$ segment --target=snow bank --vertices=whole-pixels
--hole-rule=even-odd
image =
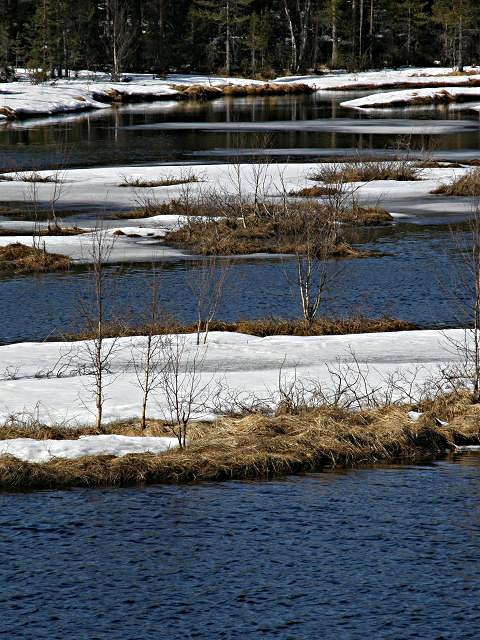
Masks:
[[[46,462],[54,458],[60,458],[75,459],[83,456],[102,455],[112,455],[118,457],[134,453],[151,453],[158,454],[178,445],[177,439],[169,437],[134,437],[118,435],[97,435],[95,436],[83,436],[76,440],[38,440],[27,438],[19,438],[0,441],[0,455],[11,455],[24,461],[41,463]]]
[[[413,89],[378,93],[351,100],[345,101],[341,103],[341,107],[361,109],[370,109],[431,104],[472,101],[480,98],[480,87],[459,87],[445,86],[440,88],[435,88]]]
[[[66,79],[38,85],[34,85],[26,81],[9,83],[0,85],[0,120],[5,122],[10,118],[23,118],[68,113],[109,107],[111,102],[122,96],[136,101],[145,100],[168,100],[181,95],[181,91],[172,87],[172,85],[188,86],[198,84],[219,87],[230,85],[263,84],[262,82],[244,79],[201,76],[171,75],[166,79],[153,79],[151,75],[133,75],[131,82],[111,82],[104,74],[90,75],[84,73],[77,79]]]
[[[146,227],[126,227],[118,228],[114,226],[106,232],[112,239],[111,251],[104,262],[109,263],[150,262],[165,259],[186,257],[186,253],[178,249],[166,246],[163,242],[162,237],[165,233],[165,229],[159,229],[152,226]],[[68,256],[75,262],[79,264],[88,264],[92,262],[92,241],[93,237],[91,233],[81,235],[63,236],[42,236],[42,244],[49,253],[57,253]],[[0,236],[0,248],[17,242],[32,247],[35,241],[32,235],[14,235],[10,236]],[[171,226],[176,226],[180,217],[176,216]],[[121,235],[116,235],[119,231]]]
[[[302,83],[312,86],[319,90],[349,90],[356,89],[360,90],[373,87],[385,88],[398,86],[399,84],[416,86],[420,87],[425,85],[446,86],[465,86],[480,81],[480,68],[472,67],[465,68],[469,75],[451,75],[454,69],[445,67],[426,67],[420,68],[388,69],[350,73],[339,71],[319,75],[288,76],[276,78],[275,82],[281,83],[285,82]]]
[[[399,370],[409,375],[415,370],[418,384],[437,374],[440,364],[457,362],[460,356],[452,350],[450,340],[462,341],[465,331],[458,329],[443,332],[438,330],[314,337],[272,336],[264,338],[230,332],[211,332],[207,346],[196,347],[196,335],[180,336],[183,362],[197,354],[197,362],[201,361],[201,379],[215,396],[218,381],[222,384],[221,397],[231,397],[231,390],[240,390],[244,397],[271,397],[277,388],[280,367],[286,379],[315,380],[327,386],[332,382],[329,370],[340,362],[352,365],[359,363],[370,383],[375,386],[383,384],[387,376]],[[35,412],[36,417],[47,424],[58,423],[70,425],[94,423],[94,399],[92,393],[92,378],[86,375],[78,364],[85,350],[82,343],[25,343],[0,346],[0,421],[11,415]],[[104,376],[108,389],[103,418],[106,422],[139,416],[142,398],[132,363],[132,348],[141,348],[146,338],[119,338],[109,373]],[[165,399],[158,389],[152,396],[148,409],[149,417],[165,418]],[[212,417],[211,411],[202,410],[196,417]]]
[[[0,112],[3,116],[4,121],[10,117],[22,118],[83,111],[91,109],[100,109],[109,106],[96,100],[88,89],[81,87],[64,87],[60,88],[52,85],[32,85],[25,83],[9,83],[0,85]]]

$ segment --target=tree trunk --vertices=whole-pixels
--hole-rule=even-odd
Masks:
[[[294,72],[297,70],[297,62],[298,58],[297,53],[297,43],[294,30],[293,24],[288,6],[287,0],[284,0],[284,8],[288,26],[290,36],[291,48],[291,71]]]
[[[459,31],[458,54],[458,71],[463,72],[464,63],[463,62],[463,21],[461,16],[460,15],[459,24]]]
[[[374,38],[374,0],[370,0],[370,13],[369,36],[369,48],[370,68],[373,68],[373,60]]]
[[[227,0],[226,7],[226,59],[225,70],[227,75],[230,76],[231,63],[230,40],[230,0]]]
[[[363,67],[363,60],[362,62],[363,54],[363,32],[364,10],[364,0],[360,0],[359,5],[359,44],[358,51],[359,63],[360,67]]]
[[[331,66],[335,68],[338,64],[338,44],[337,21],[337,0],[331,0],[331,7],[332,11],[331,16],[332,16],[331,29],[332,44],[331,59]]]

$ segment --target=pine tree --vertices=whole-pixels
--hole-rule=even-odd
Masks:
[[[269,31],[268,16],[266,12],[262,12],[261,14],[257,13],[251,14],[249,20],[249,28],[247,38],[247,43],[250,49],[251,63],[251,73],[256,75],[258,66],[263,70],[265,66],[265,54],[268,44],[268,35]]]
[[[457,67],[459,71],[463,71],[465,46],[469,35],[469,29],[474,25],[475,8],[476,4],[475,0],[435,0],[433,7],[433,19],[443,26],[444,55],[445,59],[451,62],[452,66]]]
[[[225,46],[225,62],[224,66],[226,75],[230,75],[232,62],[232,42],[234,37],[238,37],[238,29],[248,21],[249,17],[246,13],[246,9],[250,6],[253,0],[195,0],[195,8],[192,13],[195,18],[202,20],[208,23],[217,25],[224,40]]]

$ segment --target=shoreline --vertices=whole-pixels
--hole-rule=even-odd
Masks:
[[[0,124],[37,117],[86,112],[109,107],[116,104],[194,100],[207,100],[251,96],[306,95],[318,92],[336,92],[396,90],[443,90],[446,86],[458,91],[466,88],[474,91],[480,84],[480,70],[472,68],[466,75],[452,75],[453,69],[445,67],[425,68],[414,67],[406,69],[384,69],[380,71],[364,71],[357,73],[348,73],[344,71],[329,71],[316,75],[285,76],[264,80],[242,77],[229,77],[197,74],[170,74],[163,78],[158,78],[148,74],[124,74],[125,82],[114,82],[105,74],[78,72],[78,77],[67,79],[62,78],[38,84],[30,84],[26,72],[20,70],[16,81],[0,84]]]
[[[46,490],[51,489],[142,486],[149,484],[186,484],[235,480],[263,481],[288,476],[374,466],[394,463],[407,464],[427,459],[434,460],[455,452],[458,446],[479,445],[480,437],[477,415],[467,424],[459,424],[462,417],[454,418],[452,426],[436,426],[428,413],[417,421],[403,408],[390,406],[374,410],[365,410],[354,413],[335,407],[325,407],[302,414],[286,414],[271,418],[257,414],[241,418],[221,418],[211,425],[192,426],[190,443],[186,449],[171,448],[159,454],[135,453],[121,456],[95,455],[72,459],[54,458],[46,462],[30,462],[8,455],[0,456],[0,491]]]

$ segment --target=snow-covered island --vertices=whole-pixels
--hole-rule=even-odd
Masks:
[[[243,77],[208,76],[199,74],[171,74],[162,79],[146,74],[125,74],[125,82],[113,82],[107,74],[84,71],[76,73],[74,78],[53,80],[38,84],[32,84],[27,73],[21,69],[17,74],[18,81],[0,84],[0,123],[11,120],[72,113],[105,108],[117,103],[215,98],[251,95],[281,95],[285,93],[349,91],[370,91],[411,87],[396,95],[382,94],[343,103],[349,107],[369,107],[393,105],[420,104],[474,100],[480,98],[480,70],[468,67],[466,75],[452,75],[452,69],[441,67],[389,69],[379,71],[366,71],[357,73],[327,72],[321,75],[282,76],[267,82]]]

